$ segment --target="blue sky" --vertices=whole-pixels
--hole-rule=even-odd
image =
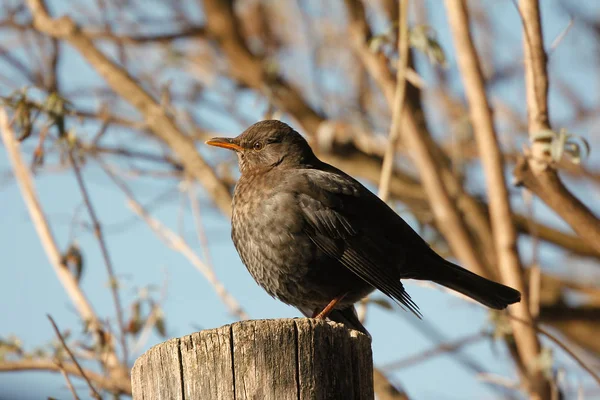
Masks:
[[[123,286],[122,293],[126,304],[134,299],[137,287],[148,285],[166,285],[167,295],[164,305],[169,337],[183,336],[197,330],[217,327],[234,321],[209,284],[181,255],[167,248],[144,223],[134,218],[122,195],[94,163],[90,162],[85,169],[85,176],[95,206],[104,226],[112,259]],[[71,328],[76,338],[79,319],[50,267],[33,227],[15,182],[6,175],[10,168],[3,149],[0,153],[0,204],[2,208],[0,231],[0,252],[3,256],[0,284],[0,336],[17,335],[28,349],[54,340],[46,314],[51,314],[62,329]],[[230,223],[216,211],[208,198],[202,196],[201,209],[217,275],[253,318],[299,317],[297,310],[275,301],[255,284],[241,263],[229,237]],[[449,356],[442,355],[393,375],[417,399],[490,399],[498,396]],[[367,326],[373,336],[374,364],[379,365],[398,360],[429,348],[434,344],[416,330],[414,316],[399,310],[390,313],[374,307],[369,310]],[[429,322],[451,339],[479,331],[487,322],[488,315],[484,309],[443,293],[406,282],[407,289]],[[64,249],[70,240],[72,214],[83,203],[71,172],[61,173],[40,173],[36,181],[37,190],[57,241]],[[582,67],[577,57],[592,57],[584,51],[591,46],[576,26],[551,56],[550,66],[551,76],[564,77],[590,103],[597,104],[597,72]],[[107,277],[97,243],[89,231],[79,226],[74,235],[84,252],[86,265],[82,286],[100,316],[113,318],[114,309],[107,286]],[[44,373],[1,373],[0,378],[0,398],[40,399],[49,396],[70,398],[61,375]],[[495,54],[498,63],[510,63],[523,55],[513,52],[520,47],[520,22],[510,0],[488,0],[489,14],[505,28],[503,40],[506,50]],[[509,358],[501,342],[494,346],[486,341],[466,347],[463,352],[481,364],[487,371],[511,378],[516,378]],[[67,90],[99,79],[72,50],[65,48],[69,62],[60,69]],[[428,4],[439,40],[446,51],[452,71],[456,68],[441,0],[429,0]],[[548,44],[568,25],[569,17],[555,11],[558,0],[543,1],[544,32]],[[177,186],[175,181],[141,179],[133,183],[140,202],[146,203]],[[178,230],[181,194],[176,194],[153,210],[154,216],[173,229]],[[492,94],[516,105],[524,113],[522,81],[490,88]],[[211,120],[212,129],[235,135],[245,127],[212,115],[204,109],[201,116]],[[587,379],[582,371],[573,367],[573,362],[557,351],[557,365],[570,369],[568,378],[576,383]],[[183,232],[195,250],[199,251],[190,210],[186,207]],[[551,91],[551,114],[556,121],[567,120],[569,111]],[[599,141],[592,133],[593,126],[583,126],[576,132],[591,140],[592,146]],[[258,120],[262,111],[261,103],[247,106],[246,114]],[[70,2],[51,1],[57,15],[68,9]],[[578,6],[598,12],[597,2],[578,1]],[[553,223],[564,226],[540,206],[541,213]],[[545,245],[541,259],[554,257],[554,252]],[[165,340],[153,334],[145,348]],[[93,132],[93,123],[77,127],[82,133]],[[201,152],[211,158],[216,154],[202,147]],[[82,383],[77,381],[82,397],[87,393]],[[24,147],[30,153],[34,142],[28,142]],[[598,199],[597,190],[586,195]],[[452,86],[462,90],[457,79]],[[441,132],[442,126],[433,126],[434,131]],[[79,216],[86,221],[85,212],[81,210]],[[118,140],[128,140],[122,134]],[[574,188],[582,193],[586,188]]]

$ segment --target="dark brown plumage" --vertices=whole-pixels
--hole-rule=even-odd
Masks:
[[[401,279],[430,280],[464,294],[491,308],[501,309],[520,300],[520,292],[479,276],[440,257],[398,214],[360,183],[343,172],[319,160],[303,137],[281,121],[268,120],[254,124],[236,138],[213,138],[207,144],[235,150],[242,175],[234,191],[232,226],[232,238],[239,255],[253,277],[270,295],[298,308],[306,315],[315,316],[335,299],[331,312],[321,313],[320,317],[328,317],[366,332],[356,317],[353,305],[376,288],[420,317],[420,312],[403,287]]]

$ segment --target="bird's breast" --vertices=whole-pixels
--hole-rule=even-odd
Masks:
[[[348,296],[350,302],[355,302],[373,289],[340,264],[338,260],[327,255],[314,243],[306,232],[307,224],[306,218],[300,204],[300,197],[282,181],[258,177],[241,178],[234,192],[232,226],[232,239],[242,261],[258,284],[270,294],[286,303],[301,307],[323,307],[342,291],[353,290],[356,296]]]
[[[277,188],[277,183],[267,179],[261,180],[259,176],[251,178],[240,179],[234,193],[232,223],[232,239],[241,259],[254,279],[270,294],[287,302],[292,303],[284,296],[295,290],[306,273],[315,251],[313,242],[301,234],[304,222],[294,201],[294,194]]]

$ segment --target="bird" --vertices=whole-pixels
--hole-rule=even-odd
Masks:
[[[206,144],[235,151],[241,175],[235,187],[232,202],[231,238],[242,262],[256,282],[271,296],[300,310],[305,316],[332,320],[369,335],[357,316],[354,305],[377,289],[401,306],[421,318],[422,314],[405,289],[402,281],[408,279],[431,281],[460,293],[492,309],[500,310],[521,300],[519,291],[480,276],[443,258],[434,251],[424,239],[387,204],[358,181],[342,171],[318,159],[305,138],[290,126],[278,120],[263,120],[252,125],[235,138],[217,137],[207,140]]]

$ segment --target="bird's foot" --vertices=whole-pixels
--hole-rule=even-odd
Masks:
[[[315,310],[312,317],[318,319],[326,319],[328,316],[333,310],[338,303],[343,300],[347,293],[345,293],[342,295],[337,297],[330,301],[330,302],[325,308],[320,311],[318,310],[320,309],[315,309]]]

